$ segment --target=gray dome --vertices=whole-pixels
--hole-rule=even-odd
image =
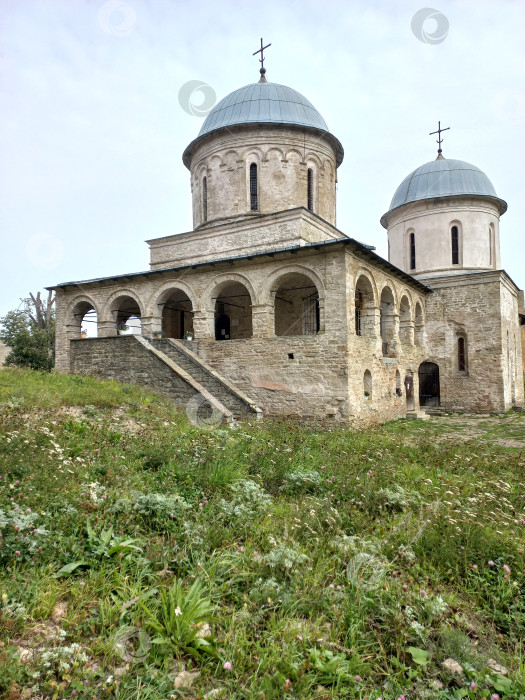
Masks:
[[[185,164],[193,147],[200,138],[222,128],[250,124],[266,124],[293,125],[321,131],[328,135],[335,149],[337,165],[341,164],[343,157],[343,149],[339,141],[330,133],[327,125],[320,113],[306,98],[294,89],[280,84],[265,82],[259,82],[247,85],[234,91],[217,103],[207,116],[196,139],[186,148],[183,158]]]
[[[294,89],[279,84],[265,82],[251,84],[234,91],[220,101],[211,111],[206,118],[199,133],[200,136],[220,128],[236,124],[259,123],[268,123],[291,124],[311,127],[325,131],[329,131],[324,119],[311,103],[302,95]]]
[[[477,167],[461,160],[447,159],[442,157],[422,165],[411,173],[401,182],[394,195],[389,208],[389,212],[405,204],[421,200],[453,196],[462,196],[475,195],[483,197],[489,197],[497,201],[502,214],[507,208],[507,203],[499,199],[493,186],[488,177]]]

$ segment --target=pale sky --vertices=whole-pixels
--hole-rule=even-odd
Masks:
[[[189,174],[181,160],[183,149],[197,135],[204,117],[192,115],[179,104],[179,91],[188,81],[201,80],[218,100],[241,86],[259,80],[257,57],[252,56],[262,37],[273,45],[266,52],[267,79],[297,89],[315,105],[346,150],[339,172],[337,226],[345,233],[377,248],[379,255],[387,256],[386,231],[378,224],[401,180],[416,167],[435,158],[437,146],[432,135],[439,121],[452,129],[444,133],[443,156],[472,162],[485,172],[509,207],[501,222],[502,265],[519,286],[525,286],[525,187],[523,167],[525,119],[525,4],[522,0],[440,1],[433,7],[435,13],[412,31],[414,14],[427,7],[419,1],[307,0],[250,2],[237,0],[206,1],[132,0],[2,0],[0,7],[0,238],[0,316],[18,305],[18,299],[52,284],[149,269],[146,239],[192,230]],[[197,108],[203,93],[192,94]]]

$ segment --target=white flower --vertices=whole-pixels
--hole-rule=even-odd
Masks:
[[[175,616],[181,616],[182,614],[181,608],[177,607],[174,612]]]

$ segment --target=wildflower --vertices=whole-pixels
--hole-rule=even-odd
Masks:
[[[358,675],[356,675],[355,678],[356,681],[359,682],[361,681],[361,677]]]
[[[337,585],[337,590],[342,590],[342,586],[341,585]]]
[[[506,573],[509,574],[511,573],[510,567],[506,564],[502,567]]]
[[[420,593],[421,597],[427,597],[427,595],[428,595],[426,591],[422,590],[420,590]]]
[[[470,690],[475,691],[477,690],[477,685],[473,680],[470,685]]]
[[[79,584],[81,586],[85,586],[85,582],[84,581],[80,581]]]
[[[16,550],[15,553],[16,555],[20,555],[21,552],[18,550]]]
[[[182,615],[182,611],[181,611],[180,607],[176,607],[176,608],[174,612],[175,616],[180,616]]]
[[[334,589],[334,584],[330,584],[329,587],[330,589]]]
[[[500,698],[499,694],[495,693],[494,692],[491,696],[491,700],[500,700]]]
[[[491,560],[489,560],[488,563],[488,565],[492,567],[495,566],[495,562]]]
[[[232,665],[230,661],[226,661],[223,666],[224,670],[230,670],[232,669]]]
[[[478,565],[473,564],[475,565],[472,566],[473,570],[477,570],[478,569]]]

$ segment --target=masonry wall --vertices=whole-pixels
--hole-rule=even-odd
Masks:
[[[509,386],[509,372],[516,378],[517,348],[513,368],[509,368],[506,352],[506,334],[508,329],[511,337],[518,332],[517,321],[517,290],[512,290],[505,273],[497,271],[458,276],[454,278],[446,277],[429,279],[428,282],[435,292],[427,298],[427,313],[426,332],[429,351],[428,360],[437,363],[440,369],[441,407],[451,410],[464,410],[483,413],[508,411],[513,405],[523,405],[523,386],[520,393],[516,383],[515,399],[513,403]],[[460,335],[466,338],[467,361],[466,371],[459,371],[457,342]]]
[[[150,240],[150,269],[163,269],[171,266],[193,264],[233,256],[240,256],[262,251],[280,249],[319,241],[343,238],[343,234],[305,209],[293,209],[262,217],[260,212],[254,212],[241,221],[216,222],[192,232]]]
[[[85,374],[107,378],[126,383],[137,384],[149,387],[153,390],[166,395],[177,404],[185,404],[197,393],[195,389],[170,370],[162,361],[153,354],[149,352],[131,336],[121,336],[109,338],[95,338],[71,341],[71,372],[77,374]]]
[[[309,168],[313,171],[314,186],[313,211],[327,221],[335,225],[336,188],[336,162],[334,150],[329,139],[308,129],[273,126],[245,127],[228,128],[202,139],[191,156],[191,184],[193,203],[193,223],[195,228],[209,221],[234,216],[241,216],[250,213],[250,164],[256,163],[258,175],[258,211],[263,214],[307,205],[307,172]],[[207,177],[207,220],[203,210],[203,178]]]

